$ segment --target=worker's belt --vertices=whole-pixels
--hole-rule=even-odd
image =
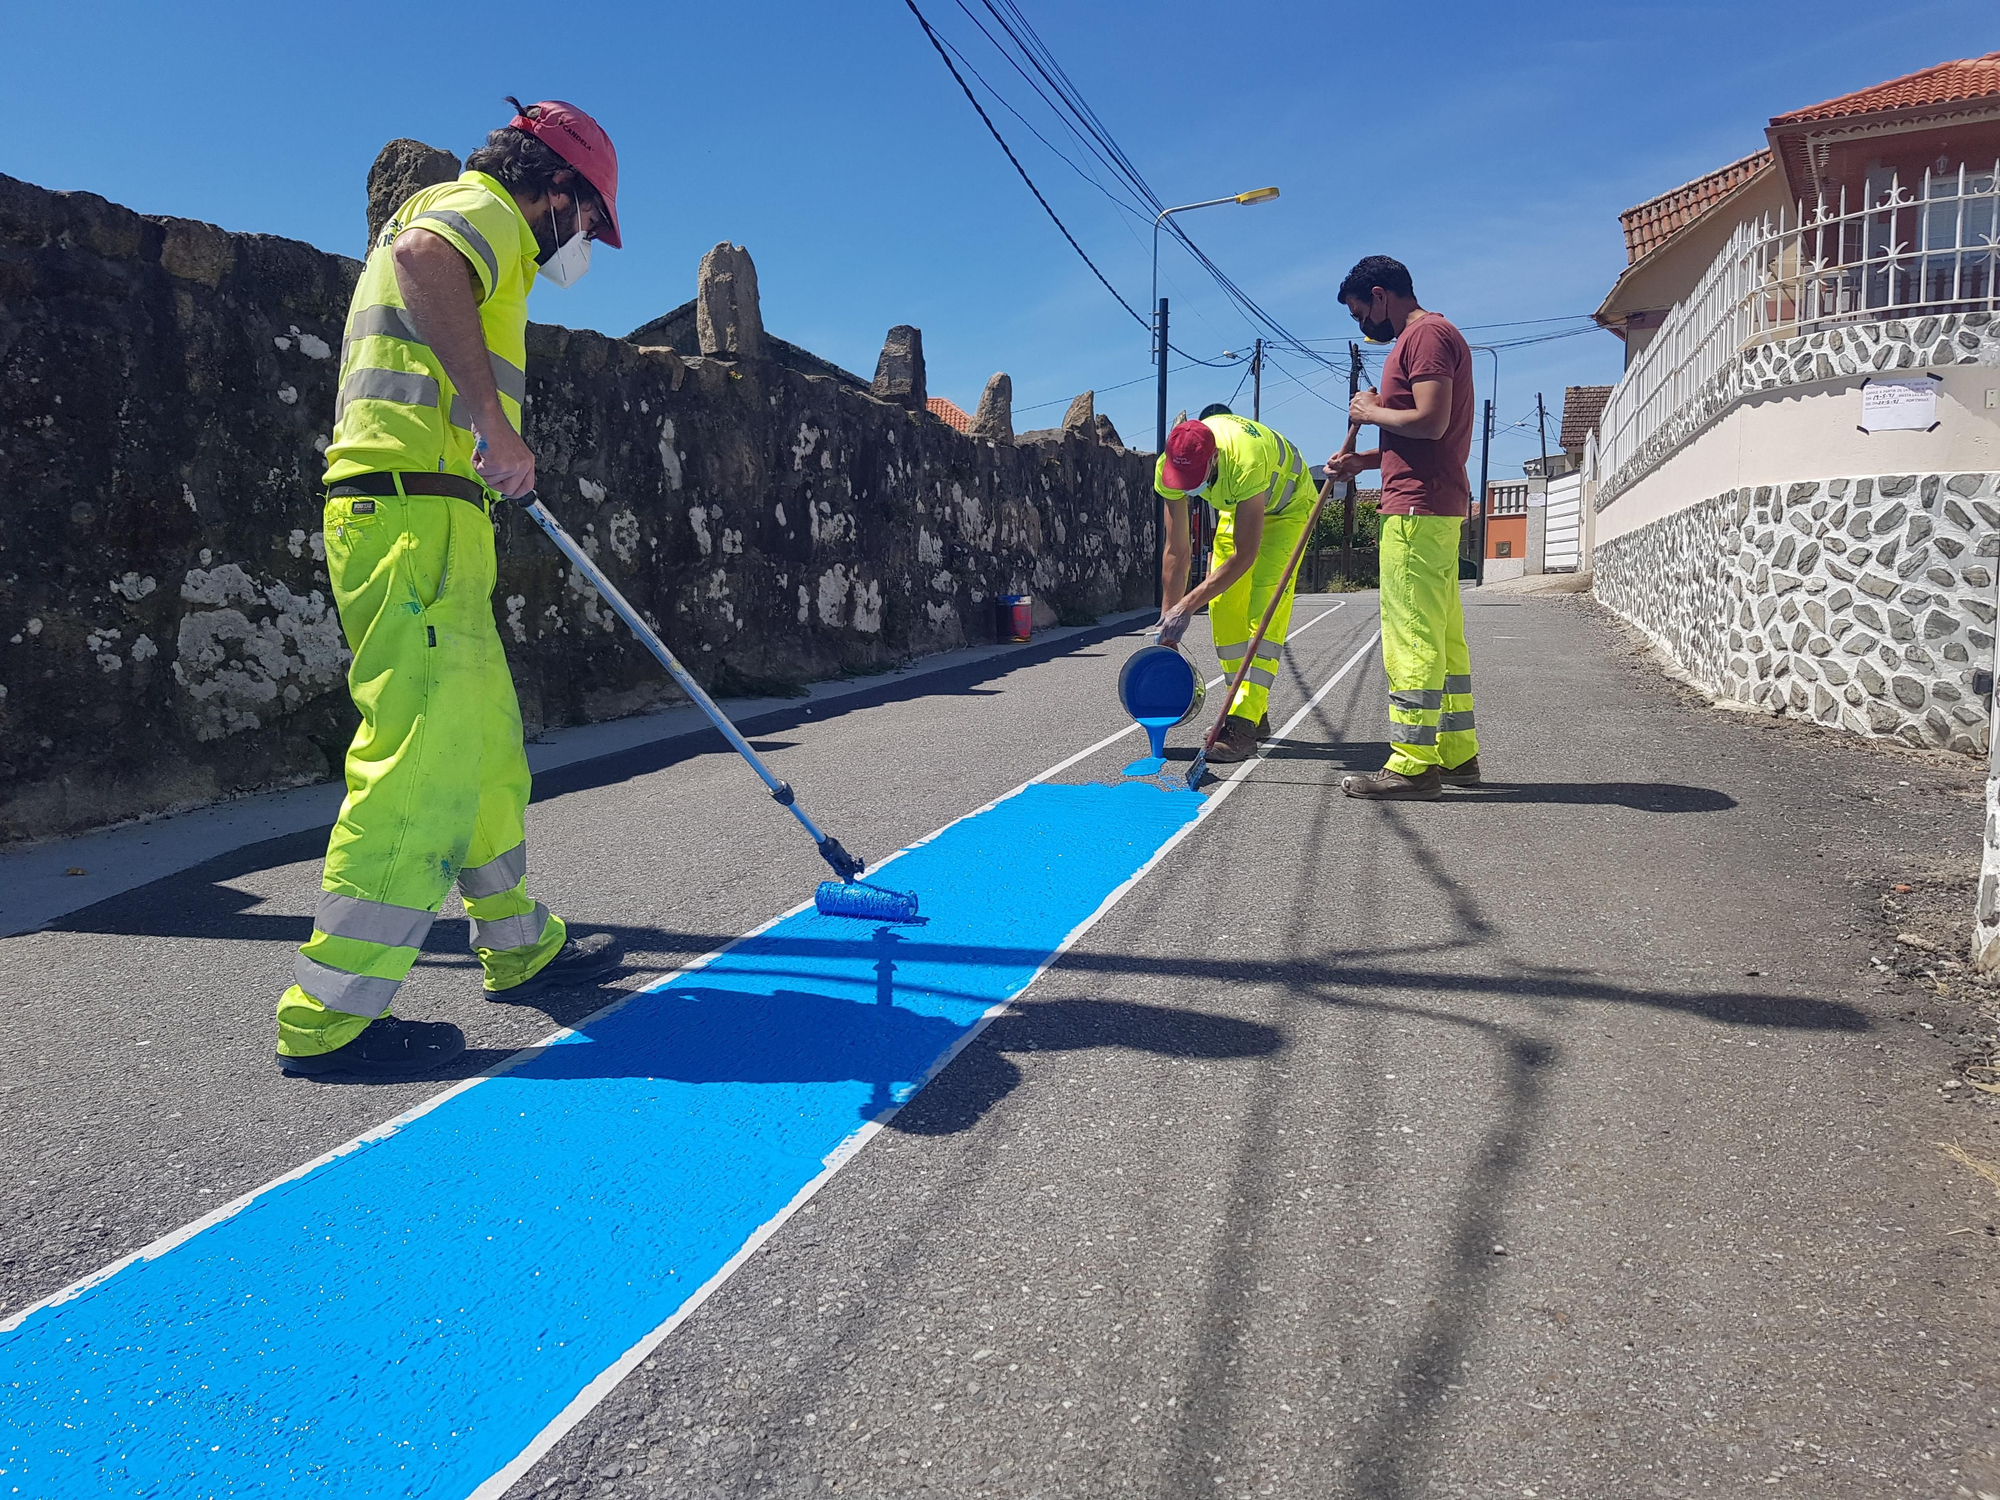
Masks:
[[[412,471],[408,472],[371,472],[350,476],[329,486],[327,493],[330,498],[355,496],[390,497],[398,495],[452,497],[485,508],[489,506],[491,492],[476,482],[451,474]]]

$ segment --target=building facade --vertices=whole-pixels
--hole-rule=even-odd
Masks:
[[[1765,149],[1624,214],[1630,264],[1597,313],[1626,342],[1627,366],[1583,450],[1579,554],[1593,571],[1596,596],[1645,631],[1692,680],[1716,697],[1918,746],[1984,754],[1989,708],[1973,677],[1994,664],[1995,559],[2000,542],[2000,53],[1957,61],[1771,119]]]

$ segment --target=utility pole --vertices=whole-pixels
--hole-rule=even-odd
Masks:
[[[1546,485],[1549,476],[1548,469],[1548,455],[1546,439],[1546,415],[1542,393],[1537,393],[1537,408],[1538,430],[1540,437],[1541,463],[1541,475]]]
[[[1252,364],[1253,400],[1253,420],[1261,421],[1261,360],[1262,340],[1260,336],[1255,341]]]
[[[1493,406],[1490,397],[1483,404],[1481,463],[1478,495],[1480,522],[1478,532],[1478,556],[1476,562],[1475,587],[1483,586],[1487,548],[1487,531],[1490,502],[1488,483],[1490,444],[1493,433]]]
[[[1354,536],[1357,504],[1355,483],[1351,480],[1345,485],[1342,555],[1342,578],[1351,584]],[[1349,344],[1350,356],[1349,385],[1350,400],[1358,393],[1363,370],[1359,346],[1350,340]]]
[[[1168,327],[1169,299],[1163,296],[1157,300],[1157,346],[1156,453],[1164,455],[1167,435],[1168,368]],[[1165,522],[1165,503],[1160,500],[1155,518],[1153,558],[1154,588],[1154,604],[1157,609],[1162,603],[1162,572]]]

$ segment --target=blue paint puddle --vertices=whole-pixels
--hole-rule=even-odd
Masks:
[[[1162,772],[1165,766],[1164,758],[1160,756],[1151,756],[1126,764],[1121,773],[1124,777],[1142,778],[1155,776]]]
[[[53,1497],[275,1494],[305,1487],[349,1497],[462,1496],[508,1463],[588,1382],[670,1316],[810,1180],[860,1123],[907,1097],[988,1009],[1019,992],[1067,935],[1200,810],[1202,798],[1137,782],[1114,786],[1035,785],[907,853],[891,869],[896,886],[919,891],[929,926],[899,931],[805,912],[639,997],[619,1012],[399,1129],[262,1196],[229,1220],[0,1335],[0,1493]]]

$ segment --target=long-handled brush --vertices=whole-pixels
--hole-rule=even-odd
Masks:
[[[1187,774],[1186,785],[1190,791],[1198,787],[1205,773],[1208,757],[1223,729],[1237,693],[1253,666],[1258,651],[1309,545],[1319,517],[1338,482],[1330,473],[1323,482],[1283,575],[1231,681],[1221,699],[1221,708]],[[1350,424],[1347,437],[1339,452],[1345,455],[1353,451],[1360,428],[1359,424]]]
[[[865,862],[847,852],[835,837],[821,831],[796,800],[794,789],[776,777],[704,690],[608,578],[531,491],[515,501],[534,520],[670,674],[768,788],[774,800],[787,809],[809,835],[838,880],[822,882],[815,892],[815,905],[821,914],[879,921],[909,921],[917,918],[918,898],[914,893],[894,891],[860,882]]]

